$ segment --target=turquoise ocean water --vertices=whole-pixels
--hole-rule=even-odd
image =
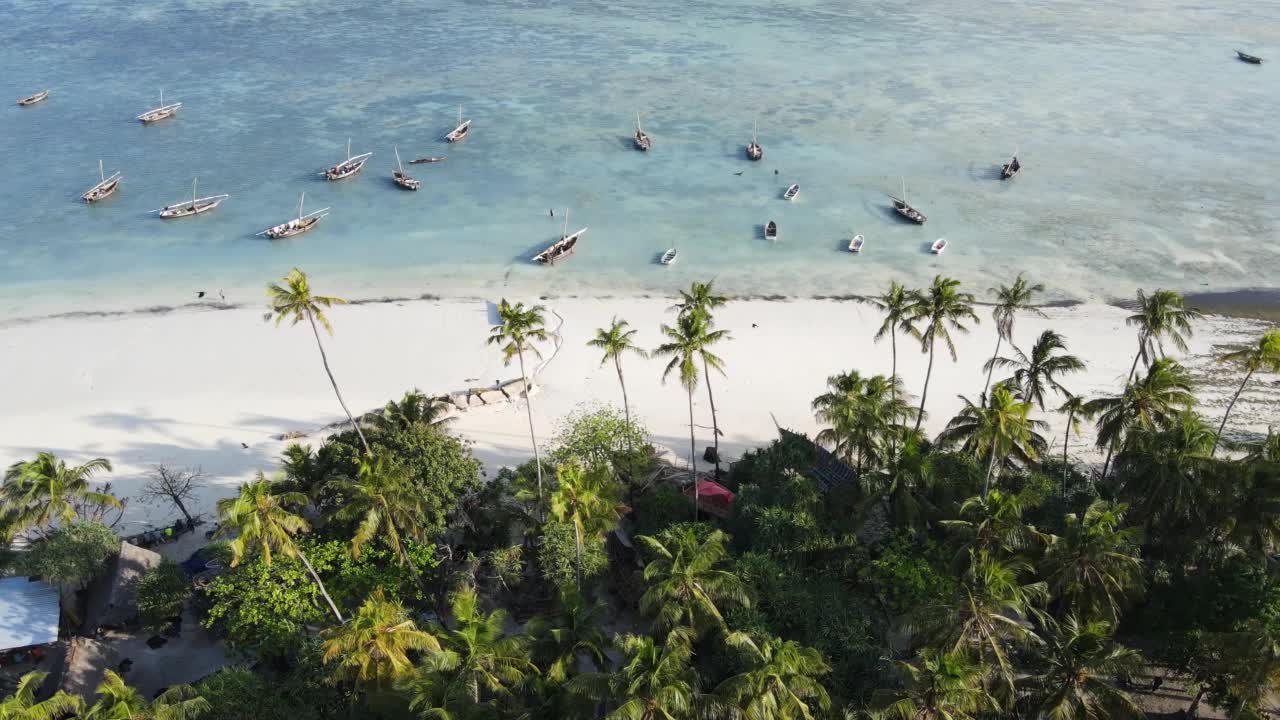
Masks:
[[[261,285],[297,264],[347,296],[649,293],[710,276],[733,292],[801,296],[855,293],[880,287],[890,276],[917,283],[940,271],[985,287],[1027,269],[1061,298],[1110,298],[1157,285],[1187,290],[1275,287],[1280,263],[1280,2],[1078,1],[620,0],[405,2],[162,0],[107,2],[8,0],[0,35],[0,137],[7,158],[0,179],[0,315],[186,302],[194,289],[226,289],[231,300],[259,302]],[[558,234],[562,208],[571,207],[571,228],[591,227],[576,257],[555,268],[532,266],[527,258]],[[293,241],[270,243],[253,234],[292,215],[304,190],[308,208],[333,207],[320,228]],[[167,223],[146,212],[183,197],[197,174],[203,194],[232,194],[215,213]],[[410,169],[425,185],[415,194],[390,184],[393,144],[405,158],[447,154],[447,162]],[[121,191],[109,201],[87,208],[77,197],[96,180],[98,158],[125,175]],[[375,152],[361,177],[327,184],[316,174],[342,157],[349,136],[355,152]],[[924,228],[898,223],[884,196],[900,188],[930,217]],[[176,119],[145,128],[132,117],[157,103],[160,90],[183,107]],[[452,147],[438,140],[454,124],[459,103],[473,121],[472,138]],[[637,110],[656,143],[647,156],[628,148]],[[994,174],[1016,145],[1025,163],[1023,176],[1004,184]],[[756,117],[765,160],[749,164],[742,154]],[[21,110],[11,102],[49,86],[49,102]],[[1235,46],[1275,60],[1256,68],[1234,60]],[[782,242],[767,244],[760,228],[770,218],[781,223]],[[842,251],[854,232],[869,239],[860,258]],[[674,242],[682,257],[672,269],[654,262]],[[925,250],[940,235],[952,244],[939,259]],[[780,199],[791,181],[803,187],[794,204]]]

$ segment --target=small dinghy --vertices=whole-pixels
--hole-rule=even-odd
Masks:
[[[783,195],[783,199],[789,201],[794,200],[798,195],[800,188],[798,184],[791,184],[785,191]]]
[[[640,151],[649,151],[652,146],[652,140],[641,128],[639,112],[637,116],[636,130],[633,139],[634,148]]]
[[[678,252],[677,248],[673,247],[663,253],[660,259],[660,264],[665,266],[674,264],[676,261],[678,256]]]
[[[445,161],[447,156],[442,156],[440,157],[427,157],[415,159],[410,161],[410,164],[423,164],[436,163]]]
[[[1021,169],[1021,165],[1018,156],[1018,151],[1015,147],[1015,150],[1010,161],[1002,166],[1001,175],[1001,180],[1006,180],[1011,179],[1017,175]]]
[[[109,177],[105,176],[102,162],[100,159],[100,182],[82,194],[82,200],[88,204],[94,203],[105,199],[113,194],[118,189],[122,176],[120,172],[115,173]]]
[[[762,147],[757,141],[756,135],[757,133],[757,124],[753,121],[753,132],[751,141],[746,145],[746,153],[749,160],[754,161],[758,161],[762,159],[763,155],[763,151]]]
[[[535,256],[532,261],[546,265],[552,265],[559,260],[573,254],[576,249],[576,245],[581,236],[587,232],[588,228],[584,227],[572,234],[567,233],[569,211],[566,209],[564,229],[560,238]]]
[[[174,219],[192,216],[212,210],[219,206],[230,195],[224,194],[199,198],[196,192],[198,179],[193,178],[192,199],[168,205],[155,211],[164,219]]]
[[[19,106],[30,106],[41,102],[47,99],[49,95],[49,90],[44,90],[16,101]]]
[[[160,105],[137,116],[135,118],[144,124],[149,124],[172,117],[176,114],[177,110],[182,106],[182,103],[177,103],[165,105],[163,93],[161,89],[160,100]]]
[[[326,180],[335,181],[348,178],[360,172],[373,153],[366,153],[352,157],[350,150],[351,142],[349,138],[347,145],[347,159],[321,173]]]
[[[913,223],[923,225],[927,219],[923,213],[911,206],[907,201],[907,195],[905,181],[903,179],[903,198],[900,199],[890,196],[892,201],[894,210],[900,215]]]
[[[764,235],[766,240],[775,241],[779,238],[778,226],[776,222],[771,220],[765,224]]]
[[[1248,54],[1238,50],[1236,52],[1238,59],[1244,62],[1252,64],[1262,64],[1263,60],[1260,57]]]
[[[394,148],[397,163],[397,167],[392,171],[392,178],[396,185],[406,190],[415,191],[419,190],[421,185],[420,181],[404,173],[398,152],[398,148]]]
[[[262,231],[256,234],[273,240],[291,238],[306,232],[314,228],[322,218],[326,217],[330,208],[326,208],[303,215],[303,205],[305,198],[305,191],[301,196],[297,217],[288,221]]]
[[[460,104],[459,109],[459,117],[457,126],[445,136],[445,141],[449,143],[454,143],[462,140],[469,136],[469,132],[470,120],[463,120],[462,106]]]
[[[946,249],[948,244],[946,238],[938,238],[932,245],[930,249],[932,254],[939,255]]]
[[[863,235],[857,233],[850,241],[848,247],[849,252],[854,253],[861,253],[865,243],[865,239]]]

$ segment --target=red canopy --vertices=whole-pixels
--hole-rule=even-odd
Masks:
[[[706,479],[698,481],[698,505],[700,509],[712,515],[723,518],[728,517],[731,511],[732,503],[735,495],[732,491],[716,482]],[[685,491],[686,496],[693,498],[693,491],[691,487]]]

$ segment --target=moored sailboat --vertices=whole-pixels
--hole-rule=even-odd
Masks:
[[[173,219],[192,216],[215,209],[223,201],[230,196],[225,194],[199,198],[196,191],[198,179],[193,178],[192,199],[168,205],[155,211],[164,219]]]
[[[1010,161],[1002,166],[1001,175],[1001,180],[1007,180],[1013,178],[1018,174],[1022,167],[1018,158],[1018,151],[1016,147]]]
[[[393,170],[392,175],[393,181],[400,187],[407,190],[414,191],[419,190],[421,185],[420,181],[404,173],[400,157],[398,154],[398,147],[394,148],[397,163],[397,167]]]
[[[763,151],[762,147],[757,141],[757,131],[758,123],[753,120],[753,132],[751,141],[746,145],[746,153],[749,160],[754,161],[758,161],[762,159],[763,155]]]
[[[445,142],[454,143],[464,139],[469,135],[470,120],[463,120],[463,115],[462,106],[459,104],[459,117],[457,126],[445,136]]]
[[[105,177],[102,160],[99,161],[100,170],[100,182],[82,194],[82,200],[87,203],[94,203],[102,200],[110,196],[117,190],[122,179],[122,175],[119,171],[109,177]]]
[[[652,139],[641,129],[640,116],[637,112],[636,123],[636,130],[633,139],[633,144],[636,149],[642,151],[649,151],[652,146]]]
[[[41,102],[48,98],[50,91],[46,89],[23,98],[17,101],[18,106],[30,106]]]
[[[350,155],[351,142],[349,138],[347,145],[347,159],[323,172],[323,176],[330,181],[334,181],[348,178],[360,172],[367,161],[374,154],[371,152],[355,156]]]
[[[901,199],[891,196],[894,210],[900,215],[906,219],[916,224],[924,224],[927,219],[924,214],[907,203],[907,193],[904,178],[903,183],[903,196]]]
[[[179,108],[181,108],[182,102],[165,105],[164,101],[163,90],[161,90],[160,99],[160,105],[145,112],[135,117],[144,124],[148,124],[174,116]]]
[[[1239,60],[1251,64],[1259,65],[1263,62],[1262,58],[1237,50],[1235,50]]]
[[[297,217],[286,222],[260,231],[257,235],[266,237],[273,240],[293,237],[313,229],[321,219],[327,216],[330,208],[326,208],[303,215],[303,204],[305,200],[305,192],[301,195]]]
[[[566,209],[564,228],[560,239],[556,241],[533,257],[533,261],[545,265],[553,264],[557,261],[574,253],[578,239],[587,232],[588,228],[584,227],[572,234],[567,234],[569,211]]]

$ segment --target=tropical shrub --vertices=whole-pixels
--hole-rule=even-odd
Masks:
[[[145,573],[137,588],[136,601],[142,626],[149,632],[158,632],[168,625],[171,619],[180,614],[185,603],[192,593],[192,582],[181,566],[170,561],[165,561]]]

